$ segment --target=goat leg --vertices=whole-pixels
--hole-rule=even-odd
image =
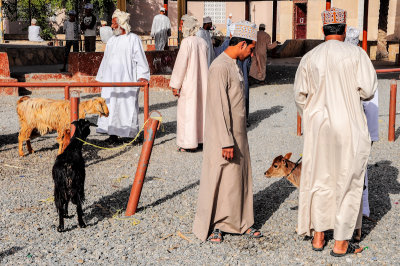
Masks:
[[[83,220],[83,212],[82,208],[81,203],[79,200],[77,204],[77,209],[78,221],[79,225],[81,228],[85,228],[86,226],[85,222]]]
[[[28,151],[30,154],[34,153],[34,150],[32,148],[31,143],[29,138],[27,141],[26,139],[26,143]]]
[[[61,207],[58,209],[59,219],[59,225],[57,229],[58,232],[63,232],[64,230],[64,212],[63,207]]]
[[[69,216],[68,213],[68,209],[69,201],[67,201],[64,206],[64,218],[71,218],[74,216]]]

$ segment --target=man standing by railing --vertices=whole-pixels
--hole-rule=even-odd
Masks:
[[[112,16],[112,27],[114,35],[107,42],[105,53],[97,74],[96,80],[100,82],[147,82],[150,78],[150,72],[147,60],[142,45],[141,40],[137,35],[130,32],[131,29],[129,24],[130,14],[117,9]],[[105,98],[109,111],[109,116],[99,118],[97,132],[110,135],[106,142],[112,143],[116,143],[120,142],[118,137],[134,137],[139,130],[138,119],[139,108],[138,101],[139,87],[117,87],[115,88],[102,88],[101,97]]]
[[[153,20],[151,33],[151,37],[155,38],[155,46],[156,50],[163,50],[168,47],[168,37],[171,36],[171,24],[169,19],[165,14],[165,8],[162,7],[160,10],[160,14],[156,15]]]
[[[92,13],[93,8],[93,4],[89,3],[86,3],[84,7],[85,11],[85,15],[81,24],[81,28],[84,33],[85,47],[85,52],[94,52],[96,49],[96,18]]]

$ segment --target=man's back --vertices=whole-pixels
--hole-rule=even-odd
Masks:
[[[43,41],[43,40],[40,36],[40,27],[35,25],[32,25],[28,27],[28,37],[29,41]]]
[[[322,116],[328,115],[332,128],[339,128],[345,124],[364,128],[365,125],[355,125],[353,121],[363,121],[363,115],[360,103],[360,98],[369,97],[369,95],[363,95],[363,90],[371,91],[370,84],[373,84],[377,76],[365,75],[368,71],[373,71],[373,67],[367,54],[360,48],[353,45],[335,40],[331,40],[323,43],[312,50],[304,56],[298,70],[307,74],[307,101],[304,112],[310,111],[321,112]]]

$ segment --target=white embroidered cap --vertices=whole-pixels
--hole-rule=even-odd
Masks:
[[[348,27],[346,31],[346,35],[345,42],[347,42],[357,46],[359,44],[359,40],[360,30],[358,28],[352,27]]]
[[[257,29],[256,25],[248,21],[242,21],[235,23],[235,29],[233,35],[232,33],[232,37],[237,37],[255,41],[257,41]]]

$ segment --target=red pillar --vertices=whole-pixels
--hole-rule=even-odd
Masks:
[[[367,40],[368,22],[368,12],[369,0],[364,0],[364,6],[363,23],[363,36],[362,47],[367,53]]]
[[[331,0],[326,0],[326,10],[329,10],[331,7]]]
[[[168,16],[168,0],[164,0],[164,7],[166,11],[165,10],[165,15]]]

